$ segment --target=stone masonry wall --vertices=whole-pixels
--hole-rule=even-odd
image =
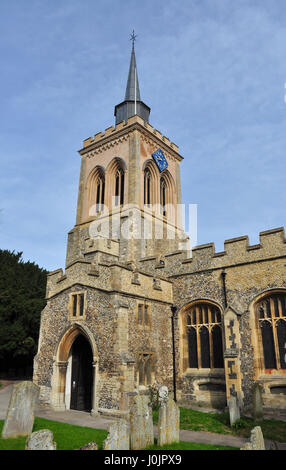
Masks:
[[[243,407],[248,410],[251,406],[253,384],[259,378],[255,376],[254,366],[257,360],[258,351],[254,339],[256,333],[253,327],[254,321],[253,312],[250,308],[251,302],[260,294],[267,291],[286,288],[285,264],[286,256],[286,247],[284,229],[280,228],[260,233],[260,241],[258,245],[250,246],[248,242],[248,236],[225,241],[225,252],[215,253],[214,244],[199,246],[193,249],[193,257],[188,259],[185,252],[177,252],[161,258],[160,261],[154,257],[141,260],[142,269],[154,274],[160,272],[160,276],[173,281],[174,304],[178,307],[178,311],[191,302],[197,300],[209,300],[217,303],[224,312],[225,304],[222,275],[223,269],[225,273],[227,304],[232,307],[237,314],[239,325],[241,347],[240,354],[242,381]],[[178,378],[178,385],[181,395],[190,399],[195,397],[195,383],[204,376],[200,374],[192,376],[181,369]],[[181,345],[179,322],[177,322],[176,333],[176,354],[177,362],[180,363]],[[212,377],[212,382],[219,381],[219,377]],[[211,380],[206,374],[205,379]]]

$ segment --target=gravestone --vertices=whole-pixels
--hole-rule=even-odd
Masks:
[[[232,426],[234,425],[236,421],[240,419],[240,411],[238,401],[236,396],[231,396],[229,399],[228,403],[229,413],[230,425]]]
[[[251,430],[250,442],[248,442],[239,450],[265,450],[265,444],[261,428],[260,426],[257,426]]]
[[[11,438],[31,434],[33,428],[34,418],[34,412],[38,402],[39,394],[39,387],[34,384],[30,381],[25,381],[13,386],[4,426],[2,432],[2,438]]]
[[[158,432],[158,445],[161,446],[172,443],[179,442],[180,414],[179,408],[176,404],[173,399],[169,398],[167,402],[161,404],[159,409]]]
[[[261,385],[257,384],[255,384],[253,388],[253,418],[256,422],[257,421],[263,420],[263,404],[262,393],[262,389]]]
[[[137,395],[134,399],[132,405],[130,409],[130,446],[131,450],[142,449],[154,444],[154,435],[153,426],[152,409],[150,405],[150,398],[145,395]]]
[[[44,429],[32,433],[27,439],[26,441],[25,450],[56,450],[56,444],[53,440],[53,433],[49,430]]]
[[[125,420],[121,419],[114,423],[109,426],[108,431],[108,435],[107,439],[103,442],[103,450],[130,450],[129,424]]]
[[[168,391],[168,387],[166,386],[161,386],[159,389],[158,396],[159,404],[160,404],[164,403],[168,401],[169,392]]]

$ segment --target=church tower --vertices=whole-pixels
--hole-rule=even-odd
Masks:
[[[150,108],[141,100],[135,55],[134,38],[132,34],[132,51],[124,101],[115,106],[115,125],[85,140],[80,151],[81,163],[76,224],[69,233],[65,270],[58,269],[48,274],[46,294],[47,305],[42,312],[37,355],[34,359],[33,381],[40,387],[40,401],[59,411],[73,409],[115,417],[128,417],[134,394],[147,394],[150,386],[158,388],[164,384],[181,404],[204,403],[208,406],[240,408],[246,414],[252,410],[253,394],[261,393],[265,410],[285,410],[286,370],[285,350],[286,340],[286,284],[285,275],[286,243],[284,227],[260,232],[260,244],[250,245],[247,236],[225,240],[224,251],[216,252],[213,242],[192,248],[192,257],[188,259],[187,238],[182,227],[180,208],[181,199],[180,166],[182,159],[176,145],[149,124]]]
[[[181,212],[181,197],[180,164],[182,160],[176,145],[149,124],[150,108],[141,99],[136,62],[133,33],[130,64],[124,101],[114,107],[115,125],[86,139],[79,153],[82,159],[79,186],[76,225],[69,235],[67,251],[67,265],[84,256],[88,256],[86,250],[94,247],[118,258],[120,262],[137,263],[139,259],[150,256],[159,257],[167,253],[186,248],[187,238],[182,229]]]
[[[115,106],[115,125],[86,139],[80,152],[81,162],[76,223],[68,235],[67,253],[65,270],[58,269],[48,274],[46,294],[47,304],[42,313],[38,349],[34,362],[34,382],[40,386],[40,400],[50,405],[56,410],[75,409],[116,416],[127,416],[134,389],[145,391],[155,382],[172,386],[172,336],[170,316],[173,299],[172,281],[161,275],[165,264],[162,258],[166,253],[173,263],[174,256],[185,259],[188,253],[185,247],[186,236],[182,229],[178,206],[181,202],[180,167],[181,158],[177,146],[149,124],[150,108],[141,100],[133,37],[130,65],[124,101]]]

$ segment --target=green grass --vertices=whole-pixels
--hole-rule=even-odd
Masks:
[[[83,427],[44,419],[35,417],[33,432],[42,429],[48,429],[53,432],[54,440],[57,444],[57,450],[75,450],[91,441],[96,441],[100,450],[102,447],[103,441],[107,436],[107,432],[103,430],[98,430],[91,428]],[[156,445],[156,439],[155,444],[146,450],[232,450],[237,448],[224,446],[220,446],[187,442],[180,442],[160,447]],[[24,450],[25,448],[26,437],[4,439],[0,437],[0,450]],[[0,434],[1,432],[5,421],[1,420],[0,423]]]
[[[222,434],[229,434],[249,438],[251,430],[258,424],[261,428],[265,439],[272,440],[279,442],[286,442],[286,422],[275,420],[265,420],[257,422],[250,418],[242,417],[236,425],[232,429],[230,426],[228,413],[205,413],[201,411],[180,407],[180,429],[188,430],[212,432]],[[153,411],[153,418],[155,425],[158,421],[158,411]]]
[[[212,445],[210,444],[196,443],[180,441],[181,442],[162,446],[160,447],[155,444],[152,446],[148,447],[148,450],[239,450],[238,448],[226,446]]]
[[[107,431],[73,425],[44,419],[36,417],[34,423],[33,432],[42,429],[50,429],[53,433],[54,440],[57,444],[57,450],[72,450],[77,449],[91,441],[95,441],[100,449],[104,440],[107,436]],[[0,438],[0,450],[21,450],[25,449],[26,437],[19,437],[21,438],[7,439]],[[1,436],[4,421],[0,421],[0,434]]]
[[[266,420],[255,422],[250,418],[242,417],[236,425],[232,428],[230,427],[228,413],[205,413],[201,411],[180,407],[180,428],[187,430],[201,431],[240,436],[248,438],[253,427],[257,425],[261,426],[264,438],[273,441],[282,442],[286,442],[286,423],[278,420]],[[84,427],[58,422],[36,417],[34,423],[33,431],[44,429],[48,429],[52,431],[58,450],[72,450],[77,449],[91,441],[95,441],[100,449],[107,436],[107,431]],[[176,450],[182,449],[195,450],[220,450],[235,449],[231,447],[186,442],[160,447],[154,445],[149,449]],[[0,450],[23,450],[25,447],[26,436],[21,438],[7,439],[0,438]],[[154,411],[153,416],[154,424],[158,423],[158,411]],[[3,419],[0,423],[0,436],[4,423]]]

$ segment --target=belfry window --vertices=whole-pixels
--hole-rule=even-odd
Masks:
[[[264,361],[264,368],[267,370],[275,369],[276,370],[286,369],[286,294],[273,294],[266,297],[256,304],[256,312],[260,329]]]
[[[104,205],[104,200],[105,184],[104,177],[98,177],[97,181],[96,192],[96,212],[98,212],[102,210]]]
[[[166,216],[166,201],[167,187],[166,182],[164,178],[161,178],[160,181],[160,198],[161,212],[163,216]]]
[[[97,165],[92,171],[88,179],[88,207],[90,216],[95,216],[98,212],[102,211],[104,206],[105,200],[105,173],[103,168]]]
[[[118,169],[116,172],[115,177],[115,204],[116,206],[125,204],[124,203],[124,172],[122,169]]]
[[[219,309],[213,305],[205,302],[204,302],[193,305],[186,313],[187,317],[186,323],[188,344],[188,363],[189,368],[198,368],[196,369],[206,368],[210,369],[217,368],[224,368],[222,334],[221,315]]]
[[[144,204],[148,206],[150,206],[151,202],[151,174],[149,169],[147,168],[144,172]]]

